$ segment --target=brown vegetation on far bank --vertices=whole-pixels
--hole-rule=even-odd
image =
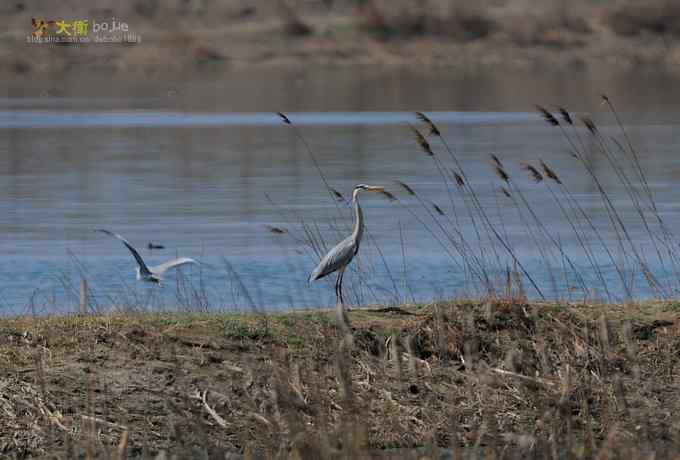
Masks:
[[[419,455],[436,459],[438,448],[450,448],[449,453],[486,451],[485,458],[522,458],[532,452],[543,458],[589,458],[601,452],[644,458],[656,451],[656,458],[673,458],[679,434],[678,349],[680,342],[680,311],[675,304],[612,306],[564,306],[495,302],[461,302],[350,313],[354,329],[351,338],[340,335],[329,312],[273,314],[124,314],[0,320],[0,455],[14,457],[67,454],[148,456],[164,450],[182,457],[224,458],[227,452],[266,453],[272,458],[372,458],[382,449],[420,447]],[[397,457],[406,458],[417,451],[402,450]]]
[[[17,0],[0,6],[3,40],[0,44],[0,76],[41,75],[76,71],[161,77],[168,74],[191,75],[197,73],[221,74],[235,68],[312,65],[322,66],[333,65],[423,66],[499,66],[528,68],[538,63],[562,66],[594,64],[621,67],[638,66],[646,63],[674,69],[678,62],[677,44],[679,8],[667,0],[610,2],[498,0],[449,2],[442,0],[346,0],[324,1],[262,0],[214,2],[199,0],[168,2],[130,0],[117,2],[65,0],[56,4],[33,0]],[[143,41],[134,45],[28,45],[26,39],[32,32],[31,17],[124,21]]]

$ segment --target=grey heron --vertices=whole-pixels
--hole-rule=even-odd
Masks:
[[[336,280],[335,289],[339,319],[347,323],[344,311],[344,301],[342,291],[342,285],[344,273],[346,268],[358,252],[363,234],[364,226],[364,219],[362,210],[358,200],[358,196],[361,191],[383,192],[385,188],[360,184],[353,189],[352,199],[355,215],[355,219],[352,234],[334,247],[323,257],[318,265],[312,272],[309,278],[309,282],[317,280],[337,271],[338,275]]]
[[[198,264],[196,260],[184,257],[171,260],[156,266],[148,266],[137,251],[125,238],[118,234],[104,229],[96,229],[95,232],[100,232],[118,239],[125,245],[132,254],[138,265],[136,269],[136,279],[157,284],[162,285],[163,277],[164,273],[168,270],[174,268],[187,264]]]

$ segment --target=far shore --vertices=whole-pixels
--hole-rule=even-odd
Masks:
[[[60,6],[48,11],[31,11],[20,1],[5,7],[0,16],[3,38],[0,48],[0,79],[72,75],[100,75],[158,79],[229,75],[234,70],[253,69],[369,66],[373,68],[450,69],[494,69],[539,70],[549,68],[566,72],[589,67],[626,70],[647,68],[656,72],[676,73],[680,66],[677,23],[680,16],[680,9],[667,2],[623,2],[594,5],[585,1],[570,2],[568,9],[562,2],[549,1],[527,7],[521,0],[497,1],[483,7],[476,2],[457,2],[455,9],[442,0],[433,0],[420,9],[404,1],[389,2],[374,0],[362,2],[363,8],[348,0],[336,0],[330,9],[318,2],[302,7],[281,1],[279,6],[265,0],[218,2],[186,1],[175,7],[159,2],[137,2],[129,0],[104,9]],[[55,20],[50,15],[76,19],[83,17],[94,23],[100,18],[124,22],[135,39],[135,43],[46,44],[33,41],[31,19]]]

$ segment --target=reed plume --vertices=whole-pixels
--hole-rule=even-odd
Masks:
[[[496,165],[494,165],[494,170],[501,180],[505,181],[507,183],[509,180],[509,176],[504,169],[501,168]]]
[[[429,143],[421,133],[415,127],[411,126],[411,129],[415,137],[416,141],[423,151],[430,156],[434,156],[434,154]]]
[[[503,165],[499,158],[494,154],[492,153],[490,156],[493,162],[496,165],[501,168],[503,168]]]
[[[337,190],[331,187],[329,187],[330,192],[339,200],[337,201],[345,201],[345,199],[343,195]]]
[[[459,187],[464,187],[465,185],[465,181],[463,177],[459,174],[455,172],[452,172],[453,175],[456,182]]]
[[[558,110],[563,120],[570,125],[573,125],[573,120],[571,116],[567,110],[563,107],[558,107]]]
[[[410,195],[415,196],[416,194],[413,188],[412,188],[404,182],[397,180],[396,183],[401,187]]]
[[[562,182],[554,171],[554,170],[549,167],[543,160],[540,160],[540,164],[546,176],[552,180],[556,183],[562,186]]]
[[[539,172],[537,168],[526,162],[521,162],[523,163],[520,163],[522,169],[524,169],[528,173],[530,178],[536,183],[541,183],[539,182],[543,181],[543,177],[541,173]]]
[[[588,116],[582,116],[580,118],[585,127],[592,133],[590,134],[596,135],[598,132],[597,128],[595,124],[592,119]]]
[[[444,211],[435,203],[433,202],[431,203],[436,212],[440,215],[443,216],[445,215]]]
[[[495,172],[500,179],[507,183],[508,183],[510,178],[499,159],[496,155],[490,154],[492,161],[492,166]]]
[[[395,195],[390,192],[386,190],[382,190],[380,193],[384,196],[390,201],[396,201],[397,199]]]
[[[437,127],[424,113],[420,112],[416,112],[415,114],[418,119],[419,120],[428,126],[430,136],[431,135],[438,136],[442,136],[438,128]]]
[[[559,126],[559,121],[555,116],[542,106],[536,105],[537,110],[545,121],[549,124],[553,126]]]

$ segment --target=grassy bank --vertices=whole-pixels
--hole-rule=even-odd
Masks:
[[[266,315],[246,314],[116,314],[96,316],[11,319],[0,320],[0,454],[19,457],[72,453],[119,458],[152,455],[163,450],[186,456],[224,456],[224,452],[267,452],[272,456],[298,455],[302,458],[356,458],[376,449],[424,447],[425,454],[434,458],[437,446],[466,451],[486,449],[487,455],[518,457],[530,451],[544,458],[569,452],[570,458],[587,458],[601,453],[645,458],[656,448],[658,458],[670,457],[680,429],[677,362],[680,358],[679,304],[564,306],[494,302],[463,302],[352,312],[350,316],[354,330],[351,337],[341,335],[330,312],[302,312]]]

